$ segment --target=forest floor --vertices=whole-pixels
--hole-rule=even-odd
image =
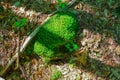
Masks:
[[[42,59],[31,51],[29,51],[30,46],[28,47],[24,53],[24,54],[20,55],[19,68],[15,71],[16,62],[13,64],[3,77],[6,80],[51,80],[54,71],[57,70],[61,72],[62,76],[60,76],[58,80],[120,80],[120,27],[120,20],[117,16],[113,15],[112,10],[110,9],[114,9],[120,3],[111,3],[112,6],[109,7],[109,1],[107,2],[105,1],[101,2],[101,5],[97,5],[97,1],[95,2],[87,2],[83,0],[79,1],[74,4],[70,9],[72,9],[76,10],[80,12],[79,15],[76,15],[79,21],[79,29],[76,36],[75,41],[79,47],[80,48],[76,51],[67,54],[69,55],[65,57],[66,58],[61,60],[51,61],[47,66],[42,60]],[[45,20],[49,13],[55,11],[56,7],[55,5],[57,5],[56,0],[51,0],[54,2],[45,2],[48,0],[44,0],[38,1],[40,0],[32,1],[34,0],[28,1],[19,1],[13,0],[9,1],[5,0],[7,1],[3,3],[1,1],[0,10],[0,71],[2,71],[6,65],[17,51],[18,42],[20,43],[20,47],[24,42],[25,40],[36,27]],[[13,26],[14,22],[19,21],[17,20],[22,20],[22,18],[28,18],[29,22],[20,30],[20,41],[18,38],[18,30],[14,27]],[[18,7],[12,7],[12,5],[16,5]],[[29,44],[31,45],[34,43],[32,42]],[[71,0],[65,0],[69,2]],[[22,8],[25,7],[25,10]]]

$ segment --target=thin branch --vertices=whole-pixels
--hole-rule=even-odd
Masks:
[[[23,53],[30,42],[35,36],[38,32],[41,26],[42,25],[46,23],[51,16],[60,11],[62,10],[57,10],[55,11],[49,15],[48,16],[41,24],[41,25],[36,28],[27,38],[22,46],[21,45],[20,51],[15,54],[8,63],[5,68],[1,73],[0,76],[2,76],[6,73],[8,69],[13,63],[16,59],[20,53]],[[73,0],[64,8],[67,9],[71,6],[77,1],[75,0]]]
[[[20,29],[19,27],[18,33],[17,46],[17,53],[21,52],[20,51]],[[16,62],[17,64],[15,68],[15,70],[19,68],[19,54],[18,54]]]

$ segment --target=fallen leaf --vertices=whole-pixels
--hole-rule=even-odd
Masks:
[[[79,62],[85,66],[87,65],[87,58],[88,54],[87,56],[87,50],[85,46],[80,52],[76,53],[77,57],[78,57],[78,61],[81,61]]]

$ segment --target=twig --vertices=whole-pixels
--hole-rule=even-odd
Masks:
[[[25,76],[25,74],[24,70],[25,71],[20,64],[20,69],[23,75],[23,77],[25,77],[25,80],[27,80]]]
[[[5,68],[5,70],[4,68],[0,75],[1,76],[3,76],[8,69],[13,63],[16,59],[18,55],[18,53],[16,53],[8,63]]]
[[[18,35],[17,46],[17,53],[20,53],[20,27],[18,31]],[[17,64],[15,68],[15,70],[19,68],[19,54],[16,55],[18,55],[17,58],[16,62]]]
[[[19,52],[18,52],[11,59],[6,66],[5,69],[0,73],[0,76],[3,76],[5,74],[8,69],[13,63],[19,55],[20,53],[23,53],[25,51],[25,49],[29,43],[34,37],[37,33],[38,32],[41,26],[38,26],[27,38],[21,47]],[[41,23],[42,26],[44,23],[47,22],[47,21],[53,14],[52,14],[46,18],[46,19]],[[56,12],[56,11],[55,11]],[[55,14],[55,13],[54,14]]]
[[[38,32],[41,26],[42,25],[46,23],[51,16],[60,11],[62,10],[57,10],[55,11],[49,15],[48,16],[41,24],[41,25],[36,28],[27,38],[23,44],[20,49],[21,50],[17,52],[11,59],[8,63],[5,68],[1,73],[0,76],[3,76],[6,72],[8,69],[13,63],[16,59],[20,53],[23,53],[30,42],[35,36]],[[65,8],[64,10],[69,8],[71,6],[76,2],[76,0],[72,0]]]

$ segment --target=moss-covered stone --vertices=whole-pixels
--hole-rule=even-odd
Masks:
[[[34,46],[34,52],[37,54],[46,58],[46,57],[49,58],[53,58],[57,56],[55,55],[61,52],[59,48],[61,46],[67,43],[72,41],[74,39],[78,25],[78,23],[74,15],[70,13],[62,12],[60,12],[56,14],[49,19],[40,29],[36,37],[36,40]]]

